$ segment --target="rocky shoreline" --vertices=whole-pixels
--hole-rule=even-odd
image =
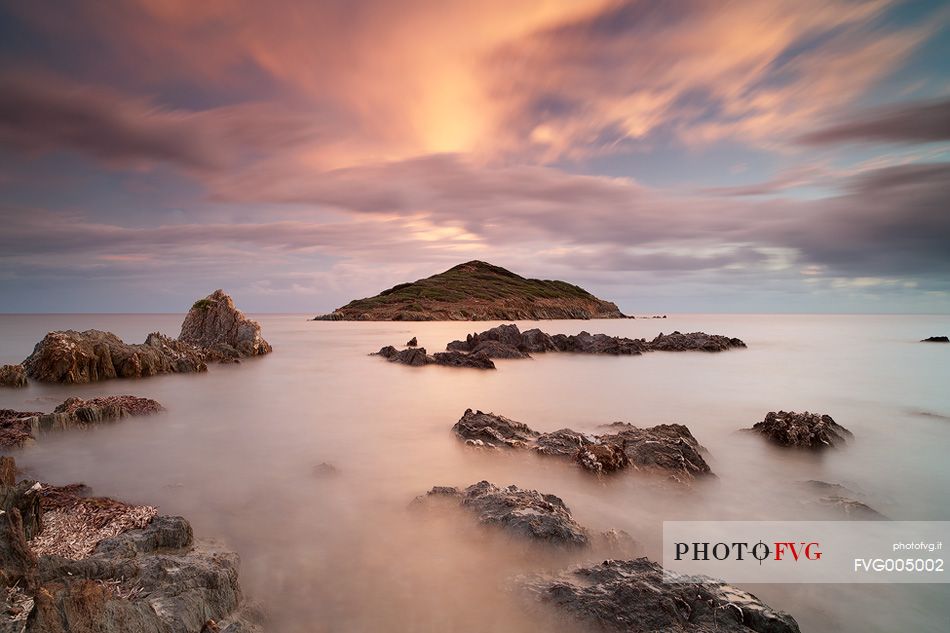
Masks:
[[[263,615],[259,608],[244,601],[238,579],[239,558],[234,553],[195,539],[188,521],[180,517],[160,516],[151,506],[134,506],[106,498],[89,496],[85,486],[48,486],[31,480],[15,481],[15,465],[11,457],[0,458],[3,480],[0,484],[0,580],[2,584],[0,630],[21,633],[101,632],[106,633],[210,633],[259,633]]]

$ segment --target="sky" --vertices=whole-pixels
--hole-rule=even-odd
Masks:
[[[950,312],[950,3],[834,0],[759,1],[337,0],[304,2],[236,0],[0,1],[0,312],[180,312],[216,288],[225,288],[245,311],[323,313],[356,298],[478,258],[531,277],[571,280],[633,314],[665,312]]]

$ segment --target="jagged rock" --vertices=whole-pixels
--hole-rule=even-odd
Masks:
[[[200,372],[207,369],[202,352],[196,348],[157,333],[150,334],[144,344],[127,344],[112,333],[95,330],[80,332],[68,330],[48,333],[23,364],[29,377],[39,381],[71,384],[76,383],[86,383],[115,378],[136,378],[168,373]]]
[[[231,297],[219,289],[203,299],[196,301],[186,316],[182,324],[179,340],[205,350],[209,359],[214,360],[255,356],[270,353],[273,348],[262,337],[259,323],[249,319],[242,312],[236,308]]]
[[[154,517],[142,528],[117,527],[119,533],[96,544],[90,553],[75,559],[34,552],[35,543],[64,543],[73,539],[75,526],[96,530],[97,522],[119,521],[118,508],[134,508],[111,500],[77,497],[78,487],[60,488],[50,492],[29,481],[0,489],[6,512],[0,516],[0,589],[23,592],[20,611],[0,614],[0,629],[30,633],[196,633],[211,619],[224,631],[261,631],[255,623],[244,618],[246,612],[238,580],[238,559],[235,554],[193,541],[191,526],[182,517]],[[53,539],[45,534],[50,529],[57,533]],[[28,516],[37,517],[32,523],[23,519]]]
[[[428,364],[428,357],[425,348],[412,348],[399,351],[389,357],[390,362],[395,362],[412,366],[423,366]]]
[[[539,434],[531,429],[526,425],[495,414],[467,409],[459,420],[452,428],[453,432],[467,443],[480,446],[522,448],[528,446]]]
[[[407,347],[414,347],[418,346],[418,344],[417,337],[413,336],[406,344]]]
[[[557,334],[550,337],[557,350],[563,352],[615,355],[639,355],[645,351],[649,351],[645,342],[641,339],[632,339],[601,334],[593,334],[583,331],[577,335],[571,335]]]
[[[530,358],[529,354],[513,346],[497,341],[487,340],[479,343],[471,352],[474,355],[481,355],[488,358],[509,359],[519,359]]]
[[[924,339],[920,342],[950,343],[950,337],[944,336],[933,336]]]
[[[701,351],[716,352],[723,351],[733,348],[745,348],[746,344],[739,339],[718,335],[710,335],[702,332],[684,333],[676,331],[667,335],[661,334],[648,344],[650,349],[656,351]]]
[[[11,365],[10,364],[0,366],[0,386],[20,388],[19,387],[27,387],[27,377],[25,369],[22,364]]]
[[[558,351],[550,335],[549,335],[537,328],[526,330],[522,335],[521,345],[524,350],[530,353],[540,353]]]
[[[588,532],[574,520],[568,507],[557,496],[519,488],[513,485],[506,488],[500,488],[486,481],[482,481],[461,491],[455,488],[443,487],[433,488],[426,496],[456,498],[462,507],[474,513],[481,524],[499,527],[513,534],[559,545],[575,547],[589,545]]]
[[[630,462],[623,445],[619,445],[611,443],[601,443],[588,445],[581,448],[574,454],[573,459],[585,469],[597,473],[609,473],[618,471],[627,467]]]
[[[549,433],[543,433],[536,438],[533,448],[539,453],[546,455],[572,457],[576,456],[579,450],[596,442],[596,439],[570,429],[565,428]]]
[[[479,352],[468,354],[452,351],[446,352],[439,352],[432,355],[430,363],[434,364],[453,367],[466,367],[480,369],[495,369],[495,365],[491,359],[485,355]]]
[[[544,603],[552,606],[582,621],[606,630],[639,633],[666,631],[687,631],[699,633],[799,633],[799,626],[789,614],[774,610],[753,595],[730,585],[710,579],[706,582],[690,584],[670,582],[660,565],[645,558],[631,560],[609,560],[599,565],[577,568],[552,578],[537,577],[524,581],[525,588]]]
[[[599,435],[587,435],[567,428],[549,433],[539,433],[522,423],[494,414],[468,409],[452,429],[456,435],[470,445],[491,447],[528,448],[541,454],[569,458],[588,470],[599,474],[613,472],[630,467],[638,471],[661,474],[679,483],[689,484],[698,478],[712,475],[711,469],[701,454],[706,451],[684,425],[665,424],[643,429],[620,421],[607,426],[612,432]]]
[[[53,413],[19,412],[8,410],[0,411],[0,447],[9,448],[19,448],[43,433],[85,427],[96,424],[115,421],[127,416],[148,415],[162,411],[163,407],[155,400],[125,395],[94,398],[87,401],[73,396],[57,406]]]
[[[598,436],[601,443],[609,443],[621,448],[626,455],[632,468],[643,471],[654,471],[665,474],[681,483],[688,483],[699,477],[711,474],[711,470],[701,453],[705,451],[686,426],[679,424],[663,424],[647,428],[641,428],[625,423],[614,423],[608,427],[617,432]]]
[[[389,345],[383,347],[377,352],[373,355],[378,355],[383,357],[389,359],[396,355],[398,351],[393,345]]]
[[[762,435],[772,442],[781,446],[816,449],[839,446],[845,443],[847,437],[853,437],[852,433],[838,424],[829,416],[806,412],[800,413],[780,411],[768,413],[763,421],[755,424],[751,430]]]

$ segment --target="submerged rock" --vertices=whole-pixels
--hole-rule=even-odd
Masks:
[[[746,344],[738,338],[732,338],[720,335],[710,335],[702,332],[684,333],[676,331],[668,335],[660,334],[648,345],[652,351],[699,351],[716,352],[723,351],[733,348],[745,348]]]
[[[853,520],[889,520],[887,517],[862,501],[855,498],[862,495],[842,485],[816,480],[810,480],[797,483],[799,487],[812,498],[804,502],[804,506],[821,510],[830,510],[846,519]]]
[[[12,365],[9,364],[0,366],[0,386],[18,388],[27,386],[27,377],[25,369],[22,364]]]
[[[702,454],[705,450],[685,426],[678,424],[663,424],[648,428],[642,428],[619,422],[608,426],[611,432],[598,435],[585,434],[569,429],[562,429],[549,433],[540,433],[521,423],[496,414],[468,409],[451,430],[469,445],[499,448],[503,447],[530,449],[544,455],[569,458],[587,470],[601,475],[629,468],[643,472],[662,474],[679,483],[690,483],[697,478],[713,474]]]
[[[484,480],[460,491],[456,488],[435,487],[423,498],[435,496],[456,499],[462,507],[474,513],[480,524],[500,527],[511,534],[558,545],[575,547],[589,545],[588,531],[575,521],[568,507],[557,496],[519,488],[513,485],[502,489]]]
[[[932,336],[922,340],[921,342],[949,343],[950,343],[950,337],[944,336]]]
[[[374,354],[383,357],[392,362],[413,366],[438,365],[453,367],[465,367],[483,369],[495,369],[494,363],[486,355],[479,353],[468,354],[455,351],[443,352],[428,355],[425,348],[421,347],[410,348],[399,350],[392,346],[385,346]]]
[[[780,411],[768,413],[763,421],[755,424],[751,430],[762,435],[770,441],[780,446],[817,449],[840,446],[846,442],[846,438],[854,437],[852,433],[835,422],[830,416],[806,412],[800,413]]]
[[[209,360],[217,360],[256,356],[271,353],[272,347],[261,337],[261,326],[255,321],[248,319],[241,311],[236,308],[231,297],[220,289],[195,302],[182,323],[179,340],[205,350],[206,356]]]
[[[431,360],[431,364],[454,367],[464,367],[480,369],[496,369],[493,361],[487,356],[479,352],[467,354],[451,351],[446,352],[439,352],[432,355]]]
[[[799,626],[789,614],[774,610],[750,593],[718,581],[690,584],[670,582],[660,565],[645,558],[631,560],[608,560],[599,565],[577,568],[552,578],[536,578],[527,580],[524,584],[527,590],[543,602],[584,622],[607,630],[640,633],[664,631],[694,631],[698,633],[799,633]]]
[[[211,620],[223,633],[260,632],[258,625],[244,617],[247,611],[238,580],[238,559],[236,554],[193,541],[192,528],[184,518],[156,516],[154,508],[128,505],[109,499],[84,496],[81,486],[55,488],[26,481],[14,486],[0,486],[0,497],[7,501],[7,515],[19,518],[0,522],[0,586],[8,596],[17,595],[16,608],[0,614],[0,629],[30,633],[96,632],[109,633],[197,633]],[[23,521],[25,511],[31,520]]]

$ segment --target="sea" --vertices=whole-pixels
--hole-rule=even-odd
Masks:
[[[188,517],[198,538],[217,541],[240,554],[244,595],[266,609],[268,630],[283,632],[558,632],[595,630],[524,594],[523,581],[604,559],[598,550],[563,551],[530,543],[479,525],[461,510],[421,511],[410,502],[436,485],[464,487],[483,480],[559,495],[589,531],[624,530],[637,542],[635,555],[660,556],[663,520],[751,520],[841,518],[831,510],[816,509],[800,482],[816,480],[847,486],[856,498],[893,520],[950,520],[950,345],[920,343],[927,336],[950,334],[950,316],[681,314],[662,319],[518,322],[520,328],[540,327],[551,334],[586,331],[650,339],[663,331],[702,331],[742,338],[749,347],[718,353],[655,353],[626,357],[537,354],[530,360],[498,360],[496,371],[396,365],[369,354],[388,344],[400,346],[414,336],[430,353],[496,322],[312,322],[305,315],[258,314],[273,354],[232,365],[212,365],[207,372],[67,386],[32,383],[26,389],[0,389],[0,408],[48,412],[66,398],[128,394],[158,399],[168,411],[85,430],[49,434],[14,455],[27,476],[53,484],[85,482],[96,494],[158,507],[161,513]],[[631,471],[599,479],[569,463],[524,452],[478,450],[460,443],[450,429],[468,408],[495,412],[544,432],[567,427],[592,434],[615,420],[645,426],[674,422],[686,425],[704,447],[715,477],[678,490]],[[950,631],[950,584],[763,584],[744,587],[774,608],[791,613],[805,632]],[[0,364],[21,362],[48,330],[97,328],[114,332],[128,342],[141,342],[153,330],[177,337],[183,314],[45,314],[0,316]],[[778,449],[743,430],[777,410],[827,413],[855,435],[843,448],[818,452]],[[331,463],[335,475],[316,468]]]

